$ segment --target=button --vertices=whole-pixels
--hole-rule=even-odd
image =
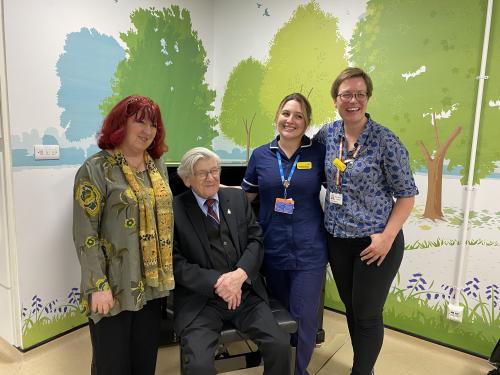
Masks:
[[[224,246],[227,246],[227,242],[225,240],[223,243]]]

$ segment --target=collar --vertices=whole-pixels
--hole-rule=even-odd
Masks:
[[[199,206],[203,210],[204,205],[207,199],[211,198],[216,200],[216,206],[218,206],[219,200],[218,193],[217,193],[210,197],[206,198],[200,197],[192,188],[191,190]]]
[[[369,113],[365,113],[365,115],[368,120],[366,124],[364,129],[360,135],[356,143],[360,145],[364,145],[373,127],[374,122],[373,121],[370,116]],[[341,126],[340,125],[338,135],[339,143],[345,136],[344,124],[343,120],[340,122]]]
[[[301,140],[301,144],[299,148],[307,148],[312,146],[312,141],[308,136],[304,135]],[[279,147],[278,142],[280,137],[278,134],[277,137],[269,144],[270,149],[274,150],[279,149]]]

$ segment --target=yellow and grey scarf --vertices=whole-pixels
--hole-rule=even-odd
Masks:
[[[148,153],[144,152],[144,159],[151,182],[156,204],[156,211],[143,186],[137,182],[135,174],[128,164],[120,149],[115,149],[114,154],[115,159],[120,166],[128,183],[136,196],[139,210],[139,238],[142,254],[146,285],[162,290],[172,290],[174,286],[172,255],[173,239],[173,221],[172,194],[159,171],[154,161]]]

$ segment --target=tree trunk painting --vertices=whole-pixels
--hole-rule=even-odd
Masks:
[[[243,119],[244,127],[245,127],[246,141],[246,161],[248,165],[248,163],[250,155],[250,148],[251,134],[251,130],[256,116],[255,112],[250,122],[249,123],[247,119]]]
[[[426,202],[423,218],[428,218],[434,220],[445,220],[442,210],[442,187],[443,165],[447,150],[451,144],[461,131],[461,127],[457,127],[443,144],[440,143],[438,130],[436,124],[435,114],[433,112],[432,117],[432,124],[435,134],[435,152],[430,154],[423,142],[420,139],[417,143],[423,155],[426,160],[428,172],[428,186]]]

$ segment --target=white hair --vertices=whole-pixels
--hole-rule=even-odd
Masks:
[[[186,152],[183,156],[177,169],[178,175],[183,179],[194,175],[194,167],[197,162],[202,159],[214,159],[217,161],[217,165],[220,169],[220,159],[218,155],[212,151],[206,148],[202,147],[195,147]]]

